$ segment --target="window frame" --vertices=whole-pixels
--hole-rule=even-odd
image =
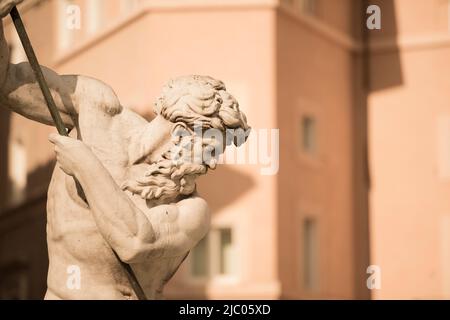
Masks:
[[[194,257],[191,253],[187,263],[188,267],[187,274],[188,282],[195,284],[203,284],[206,282],[215,282],[225,284],[232,284],[237,282],[239,278],[239,269],[238,248],[236,238],[236,230],[233,226],[227,225],[219,225],[211,228],[207,235],[205,237],[207,251],[206,254],[207,271],[206,275],[197,276],[193,274]],[[234,264],[232,273],[224,274],[220,272],[221,258],[221,230],[226,230],[229,229],[231,233],[231,239],[233,254]]]
[[[301,228],[301,262],[302,260],[301,269],[301,286],[303,291],[307,293],[317,293],[320,288],[320,230],[319,219],[315,216],[307,215],[302,219]],[[307,248],[307,240],[310,242],[306,237],[306,225],[312,225],[314,230],[313,231],[314,238],[312,241],[312,248]],[[312,280],[307,279],[308,275],[307,276],[308,269]]]

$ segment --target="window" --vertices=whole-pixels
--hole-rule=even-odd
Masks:
[[[447,0],[447,19],[446,17],[447,23],[447,27],[449,33],[450,31],[450,0]]]
[[[58,31],[59,40],[58,44],[61,51],[68,49],[72,46],[92,37],[102,31],[116,21],[119,17],[128,15],[137,9],[141,3],[141,0],[116,0],[112,1],[108,0],[58,0],[57,3],[59,12],[58,13],[59,24]]]
[[[199,242],[197,246],[192,250],[191,257],[191,273],[192,277],[197,278],[232,276],[236,271],[235,243],[234,242],[232,228],[217,228],[210,231],[209,235]]]
[[[11,202],[16,203],[22,201],[24,197],[27,183],[27,163],[26,148],[20,140],[13,140],[9,145],[9,151],[8,172],[9,178],[11,182],[12,187],[11,194]]]
[[[442,215],[440,219],[440,245],[442,264],[442,272],[443,270],[442,279],[443,296],[446,300],[450,298],[450,214],[447,213]]]
[[[450,116],[443,115],[438,118],[437,125],[437,171],[439,179],[446,181],[450,179]]]
[[[88,2],[87,0],[88,26],[88,32],[89,34],[93,34],[95,33],[102,27],[103,23],[103,17],[102,13],[104,10],[104,0],[89,0]]]
[[[123,14],[127,14],[133,11],[137,8],[139,4],[139,0],[121,0],[120,3],[120,12]]]
[[[192,251],[192,269],[191,269],[193,277],[205,277],[209,274],[208,241],[207,237],[202,239]]]
[[[81,11],[79,6],[72,1],[68,0],[61,0],[57,2],[58,4],[58,45],[60,50],[64,50],[69,48],[72,45],[75,38],[75,31],[81,29]]]
[[[303,285],[306,290],[311,291],[315,291],[318,286],[318,266],[319,268],[318,259],[318,237],[317,224],[314,219],[309,218],[304,220],[303,227]]]
[[[299,3],[300,9],[303,13],[310,14],[315,14],[316,8],[316,4],[315,0],[300,0],[298,1]]]
[[[314,0],[284,0],[284,4],[285,3],[289,6],[294,9],[295,12],[307,14],[315,14],[316,10],[316,1]]]
[[[302,144],[303,151],[307,152],[308,153],[314,153],[316,150],[317,146],[316,127],[316,122],[314,118],[309,116],[306,116],[302,118],[301,124],[301,128]]]
[[[220,274],[226,275],[227,274],[234,274],[234,269],[233,265],[235,261],[233,254],[234,248],[233,249],[232,234],[231,229],[227,228],[228,229],[222,229],[218,232],[220,232]]]

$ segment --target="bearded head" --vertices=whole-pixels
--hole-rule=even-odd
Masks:
[[[175,201],[179,196],[189,196],[196,190],[196,180],[199,176],[207,173],[208,169],[214,169],[220,154],[224,152],[226,147],[233,143],[238,146],[245,142],[250,131],[245,114],[240,111],[238,103],[234,97],[227,92],[223,82],[207,76],[199,76],[195,75],[179,77],[168,82],[163,88],[162,93],[155,103],[155,113],[170,122],[173,126],[171,147],[162,153],[158,161],[150,164],[145,176],[134,180],[125,181],[122,188],[149,200],[164,203]]]

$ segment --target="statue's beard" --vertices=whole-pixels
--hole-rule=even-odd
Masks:
[[[223,153],[226,144],[223,139],[209,138],[198,138],[190,131],[185,131],[185,134],[177,135],[173,137],[173,147],[163,153],[158,161],[149,165],[149,167],[144,176],[137,179],[129,179],[122,184],[122,188],[140,196],[144,199],[153,201],[158,204],[175,202],[181,196],[190,196],[196,189],[196,178],[207,173],[208,169],[215,169],[218,161],[218,156]]]
[[[144,176],[137,179],[129,180],[125,181],[121,186],[123,190],[127,190],[134,194],[140,195],[144,200],[151,200],[160,203],[170,203],[175,201],[180,196],[186,196],[191,195],[195,190],[196,186],[195,179],[199,176],[207,173],[208,166],[203,164],[197,164],[190,162],[184,162],[180,164],[168,159],[163,159],[150,165],[148,170]]]

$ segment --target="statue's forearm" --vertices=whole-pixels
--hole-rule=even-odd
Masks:
[[[9,58],[10,54],[9,52],[9,48],[4,35],[3,23],[1,20],[0,25],[0,89],[4,84],[6,80],[8,68],[9,66]]]
[[[29,63],[25,62],[17,64],[10,63],[10,50],[5,38],[2,21],[0,21],[0,105],[26,117],[30,119],[50,125],[53,125],[53,121],[39,86]],[[77,108],[73,95],[74,89],[72,83],[76,83],[76,76],[60,76],[48,68],[41,66],[45,78],[57,107],[59,109],[63,122],[67,128],[73,128],[74,125],[72,117],[77,114]]]
[[[145,215],[135,206],[126,194],[122,191],[106,169],[96,157],[92,154],[80,167],[75,174],[81,185],[99,230],[105,239],[124,261],[132,260],[142,248],[143,244],[149,245],[155,241],[152,225]]]

